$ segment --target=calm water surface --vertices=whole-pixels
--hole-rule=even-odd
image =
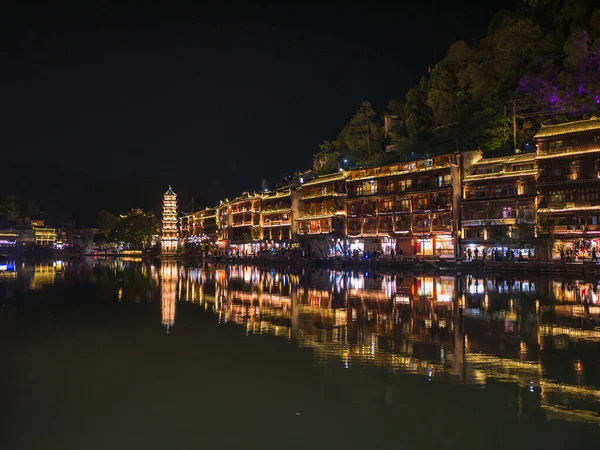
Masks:
[[[93,260],[0,264],[1,396],[3,412],[0,428],[0,449],[190,449],[201,448],[290,449],[469,448],[600,448],[600,294],[596,280],[529,278],[473,274],[445,275],[401,273],[390,274],[312,269],[263,269],[244,265],[187,267],[169,261],[150,265],[135,261]]]

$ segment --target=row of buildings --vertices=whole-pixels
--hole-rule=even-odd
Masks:
[[[528,256],[540,251],[540,257],[557,257],[561,250],[570,249],[576,255],[589,255],[593,247],[600,247],[600,119],[593,117],[587,120],[543,126],[535,136],[536,152],[484,159],[481,151],[460,151],[428,158],[363,169],[344,170],[262,193],[244,193],[233,200],[221,201],[219,205],[179,217],[177,231],[172,228],[177,213],[173,206],[174,193],[169,189],[165,217],[170,242],[178,231],[179,243],[212,243],[221,252],[255,254],[262,250],[300,247],[313,256],[320,256],[377,251],[388,255],[392,251],[410,255],[452,257],[463,254],[469,248],[490,255],[494,249],[521,251]]]
[[[10,251],[30,247],[54,248],[57,242],[62,242],[58,237],[57,231],[54,227],[49,227],[45,224],[45,220],[18,220],[11,224],[11,226],[4,226],[0,228],[0,250]]]

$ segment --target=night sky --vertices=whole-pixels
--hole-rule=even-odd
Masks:
[[[454,40],[483,38],[490,20],[501,7],[512,9],[515,2],[466,2],[424,1],[392,7],[373,2],[320,6],[259,5],[131,6],[86,5],[86,9],[13,6],[3,12],[1,21],[3,69],[1,75],[2,119],[2,191],[57,204],[81,225],[93,225],[99,208],[119,213],[137,205],[144,208],[158,207],[161,195],[171,183],[184,205],[192,198],[203,207],[246,190],[258,190],[262,177],[274,183],[286,172],[308,168],[321,141],[334,138],[362,100],[370,100],[378,112],[392,99],[404,99],[405,92],[441,57]]]

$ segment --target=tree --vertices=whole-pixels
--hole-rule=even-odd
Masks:
[[[117,217],[108,211],[103,209],[98,213],[98,216],[96,222],[98,227],[104,236],[108,238],[113,230],[116,228],[117,222]]]
[[[339,145],[338,141],[332,141],[326,140],[320,146],[320,151],[313,155],[313,171],[320,173],[327,173],[336,170],[337,164],[337,160],[340,156]]]
[[[373,119],[376,115],[369,101],[363,101],[348,124],[344,128],[341,132],[338,138],[339,148],[357,160],[367,160],[373,156],[373,154],[381,152],[381,127],[376,124]]]
[[[490,108],[487,108],[474,114],[470,122],[469,127],[470,131],[468,135],[467,140],[471,148],[479,148],[489,155],[505,147],[510,137],[511,129],[510,119]]]
[[[0,195],[0,217],[5,217],[10,220],[15,220],[21,214],[21,210],[17,196],[11,195]]]

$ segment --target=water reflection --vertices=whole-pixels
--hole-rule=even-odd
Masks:
[[[121,302],[160,301],[162,324],[168,332],[177,333],[176,308],[178,302],[194,303],[215,314],[219,322],[240,324],[249,336],[266,334],[281,337],[300,347],[309,348],[317,365],[339,364],[346,368],[371,365],[385,367],[393,373],[419,374],[432,382],[441,381],[487,386],[498,381],[517,385],[519,411],[532,405],[543,408],[548,418],[585,422],[600,423],[600,371],[597,359],[600,343],[600,303],[595,280],[554,280],[538,277],[520,278],[486,275],[380,274],[360,271],[320,270],[267,270],[244,265],[185,268],[173,260],[150,266],[130,261],[110,260],[75,264],[68,262],[16,266],[17,281],[26,278],[29,289],[39,289],[75,272],[80,276],[85,267],[94,272],[95,284],[114,288],[114,297]],[[15,280],[0,278],[0,283]]]
[[[175,320],[177,289],[177,285],[179,277],[177,263],[174,261],[166,261],[161,264],[160,271],[161,301],[161,310],[162,324],[166,327],[167,331],[174,325]]]

